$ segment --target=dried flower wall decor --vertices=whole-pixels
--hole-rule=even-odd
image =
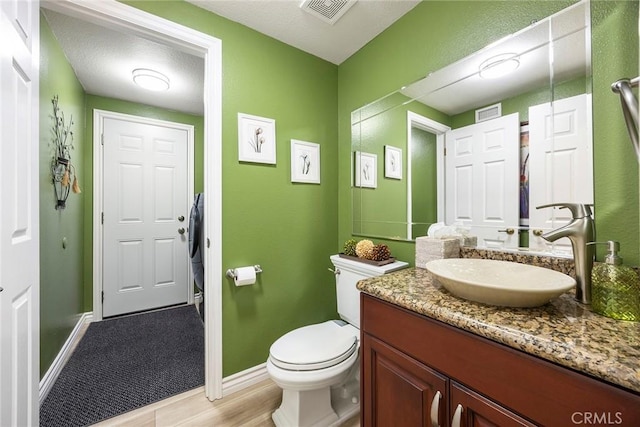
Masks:
[[[355,186],[365,188],[377,188],[377,155],[375,154],[356,151],[355,154]]]
[[[276,145],[275,120],[246,114],[242,113],[238,113],[238,139],[239,161],[259,163],[276,164]]]
[[[68,121],[59,106],[58,95],[55,95],[52,99],[53,114],[50,116],[52,120],[51,137],[51,141],[54,152],[51,165],[52,177],[52,181],[56,198],[56,203],[55,208],[59,210],[66,208],[66,201],[70,191],[77,193],[81,192],[79,185],[75,168],[71,163],[71,152],[74,148],[73,144],[74,136],[72,129],[73,121],[73,117],[70,115]]]
[[[320,145],[315,143],[291,139],[291,181],[305,183],[320,183]]]
[[[385,177],[395,179],[401,180],[403,175],[402,156],[402,150],[401,148],[385,145],[385,157]]]

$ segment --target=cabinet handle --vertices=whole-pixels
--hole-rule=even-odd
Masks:
[[[451,424],[451,427],[460,427],[461,419],[463,410],[463,406],[460,404],[458,404],[454,413]]]
[[[432,427],[440,427],[439,422],[439,408],[441,397],[442,396],[440,391],[437,391],[432,401],[431,406],[430,414]]]

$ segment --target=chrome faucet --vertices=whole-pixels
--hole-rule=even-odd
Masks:
[[[577,286],[575,298],[582,303],[587,304],[591,304],[591,272],[593,265],[595,250],[593,245],[588,245],[589,242],[595,241],[595,227],[590,206],[586,204],[570,203],[556,203],[537,206],[537,209],[552,207],[566,208],[570,210],[573,218],[568,224],[564,226],[541,235],[546,241],[553,242],[564,237],[569,238],[572,246]]]

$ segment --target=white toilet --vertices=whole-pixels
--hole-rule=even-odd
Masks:
[[[271,415],[277,427],[308,427],[334,426],[355,415],[359,410],[359,374],[360,300],[356,285],[359,280],[377,276],[404,268],[408,263],[398,261],[379,267],[333,255],[330,258],[335,267],[338,313],[343,320],[333,320],[296,329],[279,338],[271,347],[267,365],[267,370],[271,378],[284,391],[281,406]]]

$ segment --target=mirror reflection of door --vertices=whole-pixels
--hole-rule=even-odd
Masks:
[[[536,206],[554,203],[562,203],[568,201],[593,205],[594,201],[593,159],[591,118],[589,113],[591,109],[591,95],[582,94],[530,107],[529,112],[530,180],[529,240],[531,249],[541,251],[552,250],[557,253],[572,254],[571,244],[568,238],[560,239],[552,244],[536,235],[535,230],[549,230],[564,226],[573,218],[567,209],[535,209]]]
[[[446,175],[445,208],[445,220],[448,225],[460,224],[470,228],[470,234],[478,238],[478,246],[490,248],[516,248],[520,245],[517,231],[519,223],[519,174],[520,130],[519,115],[516,113],[463,127],[447,132],[446,141],[445,171]]]
[[[400,146],[402,114],[408,109],[457,129],[474,124],[474,113],[499,104],[503,115],[518,113],[521,121],[530,123],[535,112],[534,106],[546,103],[556,110],[561,109],[564,99],[580,95],[589,98],[591,89],[590,53],[590,11],[587,3],[579,2],[524,29],[438,70],[430,72],[426,76],[352,112],[352,128],[360,131],[352,133],[352,150],[382,154],[383,144]],[[421,198],[430,186],[425,179],[416,176],[415,183],[406,185],[407,223],[400,224],[397,204],[405,192],[398,189],[391,197],[381,191],[354,187],[352,193],[354,234],[374,237],[401,238],[399,228],[404,225],[408,241],[425,235],[434,213],[420,210]],[[519,207],[522,194],[519,190],[521,179],[519,167],[521,123],[517,123],[513,147],[516,168],[508,186],[515,189],[509,205],[516,214],[506,227],[498,211],[507,207],[491,202],[493,191],[484,195],[484,228],[493,227],[493,234],[478,244],[487,247],[522,246],[545,252],[561,249],[561,242],[551,248],[534,235],[527,240],[528,219],[531,229],[546,231],[562,226],[563,211],[548,209],[546,223],[538,224],[535,219],[535,207],[543,202],[536,202],[536,188],[531,189],[531,200],[523,199],[523,206]],[[547,154],[555,158],[556,167],[543,169],[541,182],[558,187],[549,191],[541,200],[585,203],[580,200],[593,200],[593,180],[580,172],[568,179],[572,156],[561,148],[568,123],[561,114],[550,121],[553,138],[545,143]],[[504,52],[518,52],[519,67],[510,74],[492,79],[480,72],[483,61],[500,56]],[[579,167],[592,170],[591,109],[587,108],[577,123],[586,131]],[[409,180],[423,166],[413,160],[411,142],[412,128],[409,124],[406,145]],[[566,182],[574,180],[577,175],[583,190],[591,196],[580,197],[568,190],[560,189]],[[533,146],[528,166],[536,169],[524,184],[536,185],[538,169],[534,161],[537,154]],[[443,187],[436,192],[438,213],[445,210],[445,192]],[[444,162],[437,166],[437,174],[445,174]],[[535,143],[536,130],[532,130],[531,144]],[[445,222],[443,212],[436,222]],[[499,231],[514,229],[513,235]],[[389,182],[382,182],[380,187],[391,186]],[[425,168],[430,169],[432,165],[427,162]],[[534,220],[527,217],[530,211]]]

